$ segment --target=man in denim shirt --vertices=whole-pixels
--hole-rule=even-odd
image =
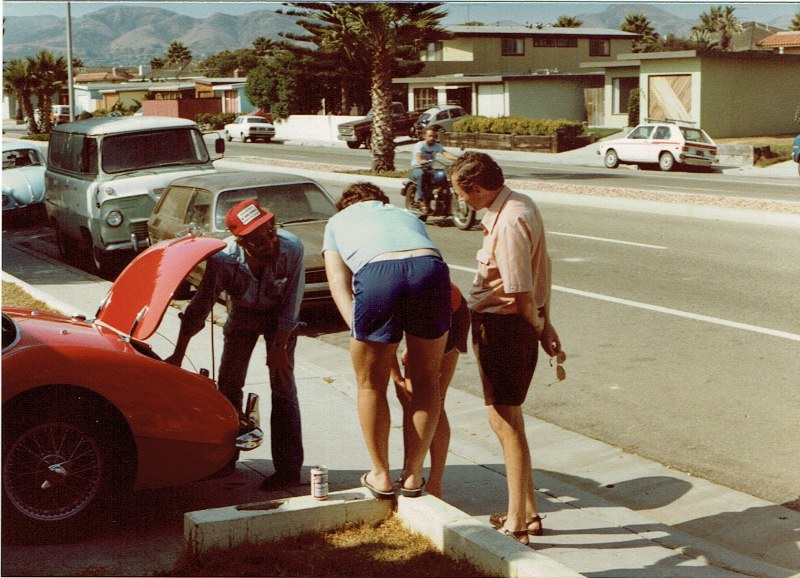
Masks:
[[[261,483],[261,489],[268,491],[299,484],[303,455],[300,412],[293,370],[299,310],[304,290],[304,247],[294,234],[275,227],[273,214],[263,210],[256,200],[245,200],[231,208],[226,217],[226,224],[233,235],[225,248],[208,258],[204,275],[195,295],[182,315],[181,328],[174,354],[164,361],[180,366],[189,342],[204,326],[206,318],[222,292],[226,292],[232,303],[224,329],[224,344],[217,386],[241,414],[244,387],[248,364],[259,335],[263,335],[267,344],[267,364],[269,369],[272,407],[270,422],[272,455],[275,472]]]

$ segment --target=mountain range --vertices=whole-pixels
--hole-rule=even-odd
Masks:
[[[205,18],[196,18],[160,8],[127,6],[123,4],[106,8],[72,19],[73,56],[81,59],[86,66],[129,66],[146,65],[153,57],[162,57],[171,42],[176,41],[185,45],[197,60],[226,50],[251,47],[254,39],[261,36],[275,40],[280,40],[279,32],[304,33],[294,17],[268,10],[258,10],[242,15],[215,14]],[[66,54],[66,19],[54,16],[8,16],[4,17],[3,60],[33,56],[42,48],[57,54]],[[629,14],[644,13],[659,34],[688,37],[697,21],[679,17],[655,5],[641,3],[612,4],[602,13],[574,14],[584,28],[618,28]],[[783,15],[762,23],[788,30],[792,15]],[[502,24],[537,24],[536,11],[532,10],[528,22],[502,22]]]

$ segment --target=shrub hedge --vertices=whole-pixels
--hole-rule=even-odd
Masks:
[[[454,122],[454,132],[509,134],[539,136],[552,136],[558,133],[566,137],[575,137],[581,135],[583,130],[583,123],[575,121],[544,119],[534,119],[517,116],[511,116],[495,118],[491,118],[480,116],[468,116]]]
[[[208,113],[200,113],[195,119],[198,125],[202,126],[206,126],[213,130],[219,130],[223,129],[225,125],[233,122],[238,115],[235,113],[220,113],[216,114]]]

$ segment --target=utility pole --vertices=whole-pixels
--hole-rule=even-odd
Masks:
[[[67,61],[68,83],[69,115],[69,122],[74,122],[75,118],[74,88],[73,75],[72,35],[71,14],[71,2],[67,1]]]

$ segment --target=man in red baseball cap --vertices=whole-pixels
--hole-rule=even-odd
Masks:
[[[180,366],[190,339],[204,327],[206,318],[223,291],[228,295],[231,304],[224,330],[224,344],[217,386],[241,414],[244,387],[249,361],[259,336],[263,335],[266,341],[272,405],[270,422],[272,430],[271,445],[275,473],[262,481],[261,489],[271,491],[299,484],[303,457],[300,412],[293,369],[299,311],[304,289],[303,244],[293,233],[275,227],[275,216],[261,207],[256,199],[248,199],[235,204],[226,214],[226,225],[232,234],[226,247],[208,259],[203,278],[193,298],[182,315],[181,328],[174,354],[164,361]]]

